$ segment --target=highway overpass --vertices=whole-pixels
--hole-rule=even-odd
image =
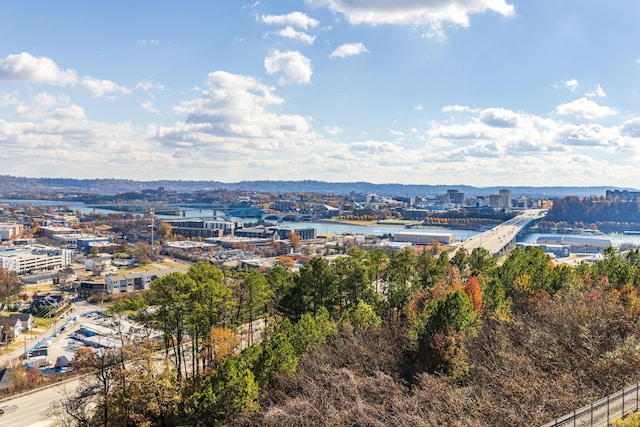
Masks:
[[[545,216],[547,210],[539,209],[532,209],[528,210],[524,210],[515,217],[504,222],[484,232],[474,236],[462,242],[456,251],[463,248],[470,254],[475,248],[482,247],[489,251],[492,255],[498,257],[503,255],[515,247],[516,243],[516,237]]]

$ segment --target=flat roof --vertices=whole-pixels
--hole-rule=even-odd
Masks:
[[[394,235],[413,235],[440,236],[447,237],[450,236],[455,236],[455,234],[453,233],[433,232],[425,230],[418,230],[411,229],[407,230],[401,230],[394,233]]]

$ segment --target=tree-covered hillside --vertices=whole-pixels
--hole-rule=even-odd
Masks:
[[[602,197],[592,198],[581,198],[574,196],[567,196],[554,202],[545,219],[546,225],[565,224],[570,226],[583,227],[593,225],[604,231],[622,231],[632,229],[638,229],[640,225],[640,203],[636,201],[623,201],[612,199],[606,199]]]
[[[345,425],[488,426],[539,425],[640,379],[640,253],[635,249],[624,257],[612,247],[606,250],[604,260],[572,267],[555,265],[539,248],[515,249],[500,266],[483,248],[449,257],[447,253],[364,251],[352,247],[346,256],[332,261],[317,257],[294,273],[280,266],[265,273],[223,271],[205,264],[195,264],[187,274],[175,273],[156,280],[147,294],[119,305],[113,312],[138,310],[138,320],[160,332],[167,352],[164,365],[157,364],[140,339],[121,349],[76,361],[76,369],[99,369],[95,379],[99,392],[89,397],[72,396],[60,405],[76,418],[70,425],[126,425],[341,426]],[[263,340],[237,353],[235,327],[249,322],[255,332],[265,315],[268,321]],[[86,399],[92,399],[97,410],[86,413]],[[140,361],[125,365],[124,358]]]

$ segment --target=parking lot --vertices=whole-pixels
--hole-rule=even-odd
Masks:
[[[79,341],[71,338],[71,335],[78,332],[81,327],[87,323],[92,321],[99,317],[100,307],[85,301],[76,303],[41,335],[40,341],[44,341],[43,345],[38,348],[42,349],[46,348],[46,354],[28,358],[26,361],[29,365],[34,366],[39,365],[46,368],[53,368],[60,356],[64,356],[70,361],[73,357],[76,350],[84,345]],[[51,336],[53,331],[61,329],[55,336]]]

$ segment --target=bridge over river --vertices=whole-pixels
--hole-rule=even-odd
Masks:
[[[493,256],[501,256],[516,246],[516,237],[520,234],[525,232],[528,227],[537,223],[546,214],[546,210],[540,209],[523,210],[519,215],[496,226],[487,231],[476,235],[462,242],[458,249],[464,248],[467,252],[471,253],[474,248],[482,247],[489,251]]]

